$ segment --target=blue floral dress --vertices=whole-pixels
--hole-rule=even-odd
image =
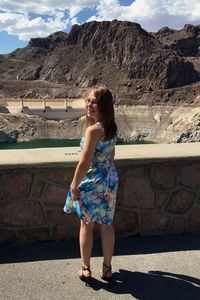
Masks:
[[[85,176],[78,186],[79,195],[79,199],[77,201],[73,201],[71,195],[71,191],[68,192],[64,208],[64,212],[69,213],[76,211],[80,219],[87,224],[90,222],[97,222],[101,224],[105,224],[109,225],[112,224],[116,201],[116,195],[118,184],[118,177],[115,166],[111,160],[112,151],[115,146],[116,141],[116,137],[108,141],[104,141],[103,136],[97,143],[91,164],[89,169]],[[80,142],[81,149],[83,148],[84,136],[83,136]],[[99,126],[103,127],[102,123],[98,121]]]

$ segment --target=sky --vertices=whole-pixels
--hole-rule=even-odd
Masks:
[[[198,0],[117,0],[37,0],[33,1],[21,0],[0,0],[0,54],[6,54],[11,52],[17,48],[22,48],[26,46],[31,38],[38,37],[45,37],[55,32],[60,31],[70,32],[71,27],[75,24],[82,24],[94,20],[100,21],[117,19],[130,21],[139,23],[145,30],[154,32],[165,26],[175,29],[181,29],[186,24],[191,24],[195,25],[200,24],[200,1]]]

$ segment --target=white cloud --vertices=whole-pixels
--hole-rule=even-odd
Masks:
[[[97,15],[92,17],[88,19],[88,21],[93,20],[114,20],[112,19],[125,20],[140,23],[143,28],[149,31],[155,31],[159,29],[164,26],[179,29],[183,27],[187,23],[191,23],[196,24],[200,23],[200,4],[199,0],[189,0],[191,1],[183,0],[135,0],[132,4],[128,6],[121,6],[118,0],[101,0],[97,6]]]
[[[29,40],[31,37],[46,36],[56,31],[70,29],[70,26],[78,22],[78,13],[87,8],[96,8],[97,14],[84,21],[97,20],[114,20],[112,19],[125,20],[140,23],[143,28],[149,31],[155,31],[164,26],[168,26],[172,28],[181,28],[187,23],[195,24],[200,23],[200,0],[135,0],[131,5],[127,6],[120,5],[120,0],[42,0],[28,1],[24,0],[0,0],[0,31],[4,30],[11,34],[16,35],[22,40]]]
[[[71,20],[71,24],[72,26],[79,23],[76,17],[73,17]]]
[[[42,0],[44,1],[38,0],[31,1],[21,0],[16,0],[18,1],[10,0],[0,0],[0,10],[11,12],[9,11],[15,12],[28,13],[30,12],[43,15],[47,14],[48,15],[54,15],[55,12],[59,10],[64,11],[68,9],[71,13],[73,16],[73,13],[77,13],[84,8],[89,7],[96,5],[99,1],[89,0]]]
[[[88,7],[92,7],[99,1],[87,0],[69,0],[65,1],[61,0],[47,0],[43,1],[39,0],[32,1],[20,0],[16,1],[12,0],[0,0],[0,31],[5,30],[10,34],[17,35],[20,40],[28,40],[32,37],[39,37],[46,36],[56,31],[70,29],[70,25],[73,25],[77,20],[77,14],[83,9]]]
[[[4,13],[0,13],[0,26],[1,30],[6,30],[9,34],[18,36],[20,40],[24,40],[24,41],[28,40],[33,37],[44,37],[50,34],[50,33],[62,30],[67,27],[69,20],[63,19],[63,15],[61,14],[57,14],[53,17],[50,17],[46,20],[40,17],[38,17],[31,19],[25,14]]]

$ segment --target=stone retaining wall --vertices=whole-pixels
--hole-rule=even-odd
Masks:
[[[117,198],[117,207],[114,220],[117,235],[158,235],[192,233],[200,233],[200,159],[194,158],[193,159],[177,158],[178,159],[138,161],[130,160],[124,164],[123,161],[116,161],[116,164],[119,176],[119,186]],[[0,170],[0,242],[24,242],[30,240],[60,240],[78,238],[79,226],[79,220],[76,214],[64,214],[63,210],[66,194],[70,184],[74,171],[74,166],[63,167],[55,166],[17,168],[17,164],[14,168]]]

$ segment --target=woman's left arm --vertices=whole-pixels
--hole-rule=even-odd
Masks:
[[[73,200],[77,200],[78,194],[78,186],[85,175],[89,169],[92,159],[95,150],[96,144],[100,136],[99,131],[99,129],[97,129],[92,126],[88,127],[86,131],[85,138],[82,151],[81,154],[80,160],[76,168],[74,176],[72,182],[70,186]]]

